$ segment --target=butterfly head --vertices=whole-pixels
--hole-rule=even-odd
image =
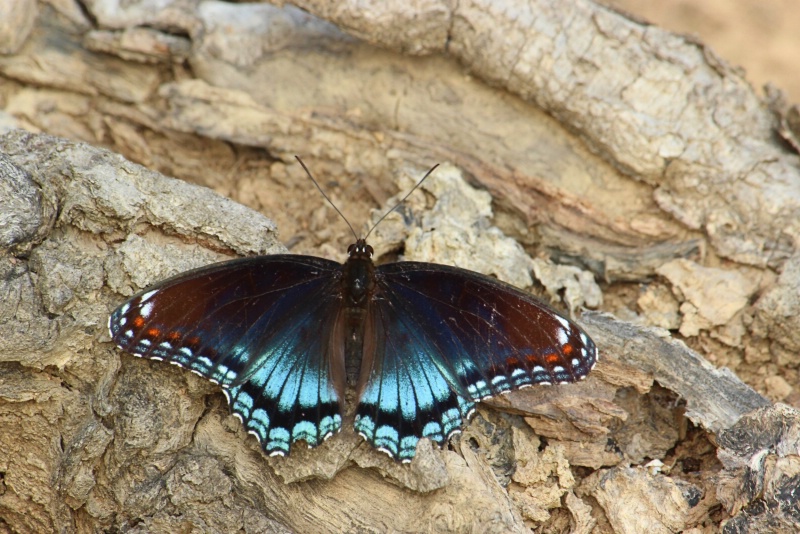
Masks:
[[[353,259],[371,259],[373,255],[374,251],[372,247],[366,243],[366,239],[360,238],[354,243],[348,247],[348,256]]]

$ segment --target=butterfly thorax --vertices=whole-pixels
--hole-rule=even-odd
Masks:
[[[355,244],[350,245],[348,251],[349,257],[343,267],[342,282],[343,286],[344,304],[346,308],[365,309],[374,290],[374,280],[375,266],[371,259],[373,251],[372,247],[366,244],[363,239],[359,239]]]
[[[373,250],[362,238],[348,248],[349,257],[343,266],[341,279],[343,300],[343,308],[345,328],[345,363],[347,382],[350,387],[355,387],[359,376],[363,352],[364,328],[366,323],[367,307],[375,290],[375,266],[371,258]]]

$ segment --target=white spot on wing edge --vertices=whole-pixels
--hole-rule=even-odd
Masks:
[[[446,439],[447,441],[456,435],[463,433],[461,428],[457,428],[452,430],[447,434]]]
[[[376,447],[376,451],[377,450],[386,454],[391,458],[394,459],[396,458],[394,454],[391,451],[384,447]]]
[[[558,340],[558,341],[562,347],[563,346],[567,345],[569,341],[568,332],[567,330],[562,328],[563,329],[559,329],[557,334]]]
[[[148,302],[143,306],[141,307],[140,312],[141,316],[145,318],[148,318],[151,314],[154,307],[154,303],[150,302]]]
[[[156,289],[147,292],[141,295],[140,299],[139,299],[141,303],[145,303],[146,302],[154,296],[160,290]]]

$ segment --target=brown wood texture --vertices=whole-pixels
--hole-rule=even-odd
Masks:
[[[702,44],[587,1],[297,2],[300,7],[224,2],[91,0],[82,4],[8,0],[0,36],[0,279],[0,532],[419,532],[764,532],[800,529],[797,499],[790,498],[800,472],[800,378],[800,157],[777,136],[785,123],[733,68]],[[569,386],[529,388],[482,403],[470,426],[443,451],[423,442],[412,465],[398,465],[346,431],[313,450],[295,446],[289,458],[267,458],[230,412],[218,387],[182,369],[125,355],[112,346],[105,326],[109,314],[126,296],[168,275],[225,258],[290,250],[342,260],[351,234],[293,161],[299,154],[358,231],[374,221],[434,163],[443,163],[436,176],[375,230],[370,242],[382,256],[450,263],[484,272],[534,291],[577,316],[599,346],[601,361],[585,382]]]

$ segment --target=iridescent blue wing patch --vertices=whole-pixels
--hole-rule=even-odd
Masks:
[[[591,339],[576,325],[517,288],[471,271],[435,264],[404,262],[379,266],[375,275],[377,289],[372,301],[365,336],[365,347],[377,347],[370,369],[362,370],[359,388],[361,395],[356,417],[356,428],[370,443],[400,460],[410,461],[419,438],[427,437],[440,444],[460,429],[477,401],[534,384],[562,384],[582,380],[597,362],[597,350]]]
[[[256,436],[267,454],[288,454],[292,442],[302,440],[314,447],[341,429],[344,379],[336,376],[332,360],[342,360],[341,344],[332,343],[341,307],[341,292],[338,282],[341,265],[324,259],[304,256],[277,255],[234,260],[190,271],[162,282],[140,293],[118,308],[109,318],[109,332],[119,347],[137,356],[166,361],[186,368],[221,385],[233,412],[249,431]]]
[[[457,389],[455,377],[447,377],[451,370],[439,365],[438,348],[434,339],[424,334],[425,325],[421,321],[422,317],[405,308],[405,302],[383,287],[380,293],[388,298],[372,301],[365,330],[364,346],[375,348],[374,358],[364,357],[367,367],[362,369],[359,402],[356,410],[355,429],[369,443],[396,459],[406,462],[413,460],[419,439],[425,437],[441,445],[460,430],[474,410],[474,402]]]

